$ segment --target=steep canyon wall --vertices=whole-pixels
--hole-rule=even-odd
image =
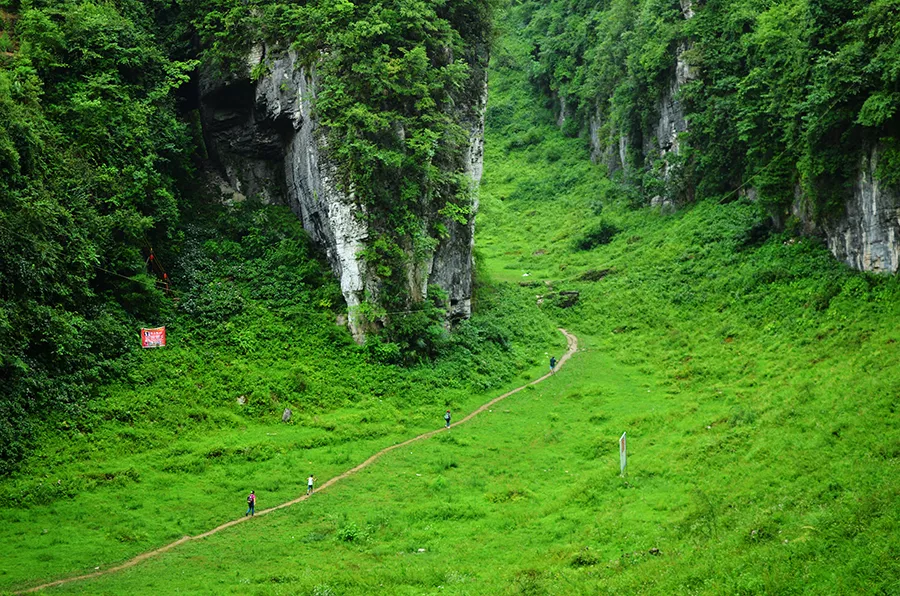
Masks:
[[[900,268],[900,193],[879,181],[876,171],[878,167],[880,147],[876,145],[865,150],[859,160],[858,173],[843,211],[825,223],[822,230],[827,240],[828,247],[835,256],[855,269],[883,273],[897,273]]]
[[[203,74],[200,86],[201,112],[209,153],[221,178],[219,185],[228,199],[256,196],[269,203],[286,204],[297,214],[313,241],[322,247],[339,283],[349,310],[348,324],[357,341],[363,341],[366,332],[356,310],[365,301],[378,302],[380,288],[377,276],[360,255],[374,233],[367,223],[365,207],[337,185],[337,166],[329,158],[324,134],[312,111],[317,89],[316,71],[301,65],[294,51],[271,57],[267,46],[259,45],[248,55],[247,74],[265,62],[266,74],[253,82],[249,76],[220,77]],[[406,288],[412,299],[424,299],[433,283],[447,294],[448,318],[468,318],[471,313],[474,229],[474,212],[465,224],[442,216],[435,207],[421,222],[425,230],[438,221],[448,231],[428,254],[409,255]],[[473,105],[464,106],[464,126],[470,131],[465,170],[474,186],[479,183],[482,171],[484,112],[486,97],[486,77],[481,70],[470,83],[481,92]]]
[[[692,0],[680,0],[669,16],[672,35],[660,83],[630,98],[634,105],[643,100],[652,105],[638,118],[636,107],[629,117],[616,119],[611,113],[610,105],[617,101],[612,87],[600,85],[594,99],[584,95],[584,84],[571,87],[572,96],[565,95],[565,79],[550,79],[560,127],[575,114],[578,105],[594,162],[604,166],[609,173],[642,190],[645,202],[668,212],[695,199],[697,182],[706,172],[684,172],[686,161],[684,149],[692,144],[691,107],[683,99],[685,88],[695,81],[706,88],[726,87],[711,74],[712,52],[723,52],[723,48],[693,33],[694,21],[705,16],[706,4]],[[849,166],[847,184],[833,183],[844,205],[837,209],[812,208],[798,181],[792,206],[789,201],[773,214],[773,221],[782,226],[792,214],[805,232],[822,237],[835,257],[858,270],[896,274],[900,268],[900,190],[878,179],[878,164],[885,162],[883,145],[879,142],[877,129],[836,133],[831,146]],[[761,194],[754,175],[745,171],[736,154],[731,164],[726,160],[721,177],[730,180],[717,192],[756,200]],[[751,142],[767,133],[768,122],[785,116],[780,111],[790,107],[771,103],[757,118],[759,129],[750,128],[746,121],[731,129],[735,142],[706,139],[706,144],[739,145],[747,140],[737,140],[741,126]],[[811,176],[801,171],[803,135],[784,146],[765,149],[776,162],[779,155],[796,153],[794,171],[780,174],[785,182]],[[748,83],[736,79],[730,99],[725,91],[715,98],[721,107],[715,117],[734,122],[741,116],[737,111],[744,109],[737,91]],[[580,59],[585,62],[584,77],[588,79],[599,65],[608,70],[615,57],[597,58],[586,52]],[[741,34],[756,44],[752,36],[762,22],[746,18]],[[789,25],[784,39],[804,41],[801,24]],[[830,118],[837,107],[833,102],[821,116],[807,116],[807,124]],[[759,74],[766,65],[766,40],[756,51],[755,58],[760,61]],[[754,73],[743,73],[750,85],[746,94],[765,87],[753,80]],[[871,141],[843,146],[845,139],[866,137]],[[619,63],[620,77],[627,77],[632,66]],[[786,84],[802,88],[811,82],[787,79]],[[548,33],[546,38],[536,36],[538,47],[548,39],[557,39]],[[638,22],[627,35],[635,36],[643,25]],[[764,155],[757,146],[745,152]],[[769,166],[754,164],[756,174]],[[550,66],[562,56],[548,59]],[[770,80],[764,84],[776,86],[780,83]],[[707,126],[712,110],[706,109]],[[846,126],[856,126],[852,116]],[[610,41],[593,40],[601,46]],[[701,27],[710,27],[709,18]],[[788,67],[780,66],[775,74]]]

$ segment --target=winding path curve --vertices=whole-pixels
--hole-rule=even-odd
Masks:
[[[146,560],[166,552],[188,541],[202,539],[241,523],[248,521],[250,517],[241,517],[218,526],[204,533],[194,536],[185,536],[160,548],[143,553],[119,565],[91,573],[58,580],[13,593],[18,594],[30,593],[76,581],[90,579],[117,572],[134,566]],[[380,450],[360,464],[328,480],[317,489],[317,493],[369,466],[386,454],[394,450],[431,437],[449,429],[442,427]],[[486,403],[460,420],[450,425],[451,428],[464,424],[502,400],[532,385],[538,384],[550,377],[552,373],[548,373],[538,379],[512,390]],[[561,328],[559,330],[567,338],[568,348],[557,364],[558,371],[572,355],[577,351],[578,343],[576,336]],[[280,509],[292,506],[308,499],[309,495],[304,494],[297,498],[273,507],[257,512],[257,516],[265,515]]]

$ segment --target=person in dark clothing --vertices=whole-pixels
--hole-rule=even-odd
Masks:
[[[444,419],[446,423],[446,427],[449,428],[451,419],[451,414],[450,410],[447,410],[444,416]]]
[[[255,515],[255,508],[256,498],[255,493],[256,492],[252,491],[247,498],[248,508],[247,512],[245,513],[245,517],[249,515],[251,516]]]
[[[555,367],[557,363],[557,361],[555,357],[551,357],[550,360],[550,372],[552,375],[555,371]]]

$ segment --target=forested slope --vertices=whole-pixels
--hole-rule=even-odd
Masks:
[[[193,309],[208,289],[196,285],[187,249],[193,233],[219,217],[206,207],[220,198],[205,176],[212,166],[199,115],[197,81],[200,65],[225,81],[246,75],[246,54],[259,44],[301,54],[303,65],[316,66],[321,87],[315,113],[327,129],[339,180],[376,228],[358,254],[374,271],[383,299],[372,301],[373,318],[388,322],[386,331],[370,343],[394,361],[412,364],[441,356],[447,307],[436,290],[428,301],[403,291],[408,264],[449,236],[446,225],[424,218],[433,211],[449,221],[472,222],[473,187],[463,170],[468,133],[459,124],[466,94],[481,95],[483,84],[473,91],[464,84],[486,60],[491,20],[490,3],[312,2],[301,5],[270,0],[239,2],[212,0],[178,1],[5,0],[0,3],[0,319],[0,473],[7,473],[34,442],[36,422],[82,416],[100,384],[126,376],[141,359],[135,354],[137,329],[197,315]],[[302,252],[296,265],[318,271],[322,254]],[[318,309],[331,315],[347,310],[338,297]],[[207,325],[223,323],[236,304],[225,304],[220,320],[207,311]],[[264,63],[249,76],[258,79],[270,64]]]
[[[776,1],[610,0],[595,3],[556,0],[522,3],[518,17],[532,47],[531,80],[557,104],[555,109],[568,134],[591,136],[596,158],[612,171],[621,170],[634,192],[635,203],[668,202],[677,204],[710,197],[731,200],[742,194],[757,199],[779,226],[828,235],[833,253],[860,268],[896,271],[896,242],[887,241],[888,263],[873,263],[848,255],[842,241],[864,245],[868,240],[849,236],[842,220],[858,217],[846,204],[886,196],[886,207],[873,216],[896,220],[897,185],[900,180],[900,120],[896,112],[900,90],[900,8],[895,1],[791,0]],[[859,199],[855,186],[868,187],[875,198]],[[872,235],[882,229],[873,224],[867,231]],[[896,221],[886,227],[896,231]]]
[[[176,242],[184,195],[178,188],[194,175],[193,142],[190,126],[177,116],[174,90],[186,81],[194,64],[169,58],[155,32],[152,11],[140,2],[110,3],[37,1],[2,3],[0,25],[6,51],[0,53],[0,354],[0,376],[3,380],[0,402],[0,473],[20,457],[29,435],[30,415],[73,414],[94,386],[126,363],[120,358],[132,348],[138,321],[153,322],[166,305],[160,273],[146,265],[151,246],[166,263]]]

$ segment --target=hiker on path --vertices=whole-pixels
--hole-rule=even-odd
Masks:
[[[557,361],[555,357],[551,356],[549,364],[550,366],[550,372],[552,375],[555,371],[555,367],[557,363]]]
[[[313,491],[314,484],[315,480],[315,478],[311,473],[308,478],[307,491],[307,495],[310,495]]]
[[[245,517],[248,515],[252,516],[255,515],[255,508],[256,498],[255,493],[256,492],[252,491],[247,498],[248,508],[247,512],[245,513]]]
[[[444,419],[446,423],[446,428],[450,428],[451,414],[450,410],[447,410],[445,414],[444,415]]]

